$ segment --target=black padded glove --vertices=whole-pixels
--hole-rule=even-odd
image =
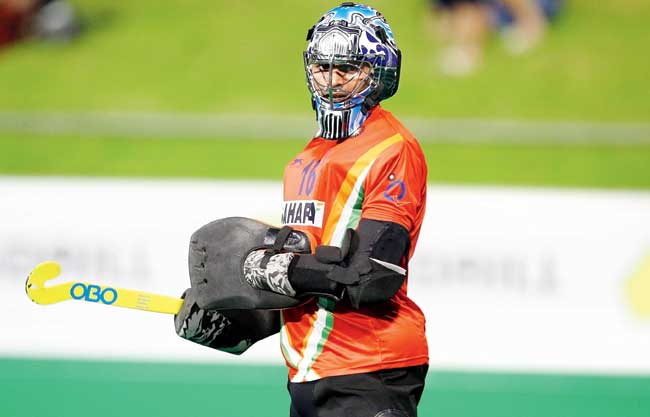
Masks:
[[[204,346],[226,351],[230,353],[240,353],[247,349],[250,345],[245,344],[228,347],[223,345],[223,340],[232,325],[231,321],[223,314],[215,310],[206,310],[199,308],[196,299],[195,291],[188,289],[182,295],[184,302],[179,313],[174,316],[175,329],[178,336]]]

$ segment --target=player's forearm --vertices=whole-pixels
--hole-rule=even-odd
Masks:
[[[408,252],[409,246],[409,239],[407,230],[396,223],[363,219],[360,223],[357,231],[348,230],[340,248],[331,246],[318,246],[314,254],[277,253],[267,250],[259,250],[249,254],[244,264],[244,275],[249,284],[257,288],[269,290],[294,297],[323,296],[338,300],[347,297],[353,306],[357,308],[387,301],[394,295],[401,286],[405,278],[405,270],[398,265]]]
[[[300,256],[291,269],[289,279],[298,296],[303,294],[318,293],[330,294],[334,297],[342,298],[345,291],[355,307],[388,301],[401,286],[405,277],[404,272],[399,265],[409,249],[409,238],[407,230],[396,223],[362,219],[356,231],[356,242],[352,242],[347,254],[342,253],[335,247],[318,247],[315,255]]]

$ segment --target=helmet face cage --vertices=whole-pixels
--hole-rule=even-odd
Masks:
[[[370,109],[383,100],[392,96],[397,91],[401,61],[400,52],[395,43],[392,32],[382,15],[374,9],[367,6],[345,3],[340,6],[327,12],[308,33],[309,44],[304,54],[304,61],[307,83],[320,126],[319,135],[326,138],[339,139],[357,134]],[[338,123],[343,123],[347,126],[334,126]]]
[[[310,54],[306,52],[304,57],[308,86],[313,96],[318,96],[322,106],[327,107],[332,110],[337,109],[348,109],[362,103],[365,98],[377,85],[374,75],[374,69],[372,63],[368,61],[366,56],[336,55],[325,56],[316,54]]]

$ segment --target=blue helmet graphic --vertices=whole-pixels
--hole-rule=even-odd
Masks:
[[[358,134],[370,111],[381,101],[394,95],[398,88],[401,62],[401,53],[394,40],[392,30],[380,12],[368,6],[351,3],[343,3],[342,5],[326,12],[307,34],[308,45],[304,57],[306,76],[320,128],[317,135],[329,139],[344,139]]]

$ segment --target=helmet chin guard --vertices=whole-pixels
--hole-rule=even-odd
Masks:
[[[321,105],[316,104],[317,119],[319,126],[319,130],[315,136],[337,140],[347,138],[351,136],[355,136],[360,133],[362,124],[367,118],[369,112],[363,112],[361,106],[357,106],[349,109],[331,109]]]
[[[401,62],[401,53],[394,41],[392,31],[381,13],[371,7],[344,2],[342,5],[329,11],[322,16],[316,25],[309,30],[307,36],[309,43],[304,54],[304,61],[308,87],[312,95],[312,103],[319,126],[318,136],[327,139],[340,140],[359,134],[371,110],[381,101],[394,95],[398,87]]]

